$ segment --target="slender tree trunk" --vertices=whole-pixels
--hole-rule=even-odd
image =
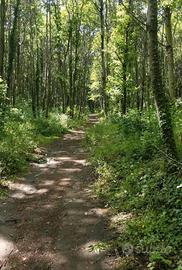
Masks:
[[[1,0],[0,9],[0,75],[3,79],[4,73],[4,60],[5,44],[5,0]]]
[[[142,67],[141,84],[141,103],[140,110],[143,111],[144,103],[144,97],[146,90],[146,66],[147,60],[146,62],[147,56],[147,34],[145,33],[143,33],[144,37],[143,49],[142,62]]]
[[[77,26],[76,24],[75,35],[76,35],[75,38],[75,53],[74,51],[75,59],[73,75],[73,102],[75,106],[75,99],[76,95],[80,95],[78,93],[78,72],[79,58],[79,54],[78,52],[80,40],[80,24],[79,22]],[[78,105],[77,103],[76,105]]]
[[[101,83],[101,95],[102,101],[101,101],[103,112],[104,110],[105,115],[107,115],[107,111],[108,107],[107,104],[106,87],[107,79],[106,69],[106,65],[105,44],[105,24],[104,7],[104,1],[102,0],[100,0],[100,16],[101,34],[101,59],[102,71],[101,78],[102,76]]]
[[[17,0],[14,12],[14,18],[12,28],[10,35],[9,42],[9,52],[8,61],[7,78],[7,94],[8,98],[11,98],[12,92],[12,88],[13,70],[13,65],[16,53],[16,36],[17,28],[18,18],[19,14],[20,0]]]
[[[138,57],[136,54],[135,61],[135,84],[137,88],[136,99],[136,106],[138,111],[140,111],[141,97],[141,95],[139,87],[139,70],[138,61]],[[135,46],[136,51],[137,50],[137,46]]]
[[[41,70],[40,65],[41,62],[40,55],[39,49],[37,44],[37,53],[36,68],[36,81],[35,83],[36,87],[35,85],[36,91],[36,100],[37,110],[37,114],[39,117],[40,107],[40,99],[39,101],[40,95],[40,68]]]
[[[170,6],[166,6],[164,9],[165,21],[165,27],[166,45],[167,62],[168,80],[168,86],[169,92],[171,99],[175,99],[176,94],[175,91],[175,83],[174,66],[174,62],[173,43],[173,38],[172,31],[171,16],[172,12]]]
[[[29,51],[29,59],[30,71],[29,75],[30,81],[31,97],[32,101],[32,113],[34,118],[38,117],[37,116],[37,112],[36,95],[36,83],[35,64],[35,59],[34,46],[33,46],[35,39],[35,34],[33,26],[34,22],[35,24],[34,17],[34,9],[31,8],[30,11],[30,15],[29,13],[30,19],[30,30],[29,34],[30,38]],[[34,0],[29,0],[29,2],[30,6],[35,5]]]
[[[122,67],[123,71],[123,95],[121,107],[122,107],[122,113],[125,114],[126,114],[127,110],[127,80],[128,62],[129,45],[129,41],[130,27],[131,23],[130,20],[126,26],[125,31],[125,42],[124,46],[123,61]],[[130,12],[132,10],[133,6],[133,0],[128,0],[128,11]]]
[[[125,35],[125,45],[123,61],[122,67],[123,71],[123,91],[122,108],[122,113],[125,114],[126,114],[127,108],[127,70],[128,48],[128,30],[127,28]]]
[[[47,65],[48,71],[48,89],[47,96],[46,113],[46,117],[48,117],[50,108],[51,108],[52,104],[52,99],[51,95],[52,91],[52,18],[51,5],[51,1],[49,0],[48,7],[48,57],[48,67]]]
[[[72,31],[72,25],[69,27],[71,27],[70,32],[70,42],[69,59],[69,96],[70,94],[69,99],[70,115],[72,118],[74,115],[74,111],[73,90],[73,42],[72,38],[73,40]]]
[[[45,90],[44,109],[46,118],[48,117],[50,106],[50,101],[51,95],[50,97],[51,91],[51,70],[51,43],[50,39],[51,35],[50,30],[51,32],[51,15],[50,4],[50,0],[49,0],[46,5],[47,5],[46,8],[46,48],[45,53],[46,51],[45,70]]]
[[[158,22],[157,17],[158,11],[157,0],[148,0],[148,20],[147,22],[149,38],[149,45],[150,65],[152,85],[154,95],[159,119],[159,122],[161,129],[162,138],[166,148],[168,157],[177,158],[177,154],[172,125],[172,121],[171,117],[170,106],[163,87],[162,80],[161,71],[159,62],[158,41],[157,33],[158,29]]]

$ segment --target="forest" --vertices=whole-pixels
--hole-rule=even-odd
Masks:
[[[59,261],[56,256],[51,260],[45,251],[44,261],[40,261],[39,248],[30,243],[31,251],[27,249],[29,244],[13,239],[20,251],[19,255],[11,249],[4,263],[1,257],[1,239],[5,238],[1,230],[1,218],[4,218],[0,207],[0,269],[7,270],[55,269],[78,270],[82,269],[97,270],[113,269],[130,270],[182,270],[182,112],[182,0],[0,0],[0,200],[6,200],[19,178],[31,171],[34,179],[34,172],[46,173],[50,182],[69,178],[73,200],[82,190],[74,191],[76,183],[71,178],[84,178],[94,197],[110,211],[108,230],[114,231],[114,235],[108,239],[104,237],[88,247],[91,253],[101,253],[105,251],[115,261],[111,268],[107,268],[97,259],[93,266],[91,261],[87,267],[79,257],[70,253],[71,246],[62,253],[66,256],[65,268],[55,268]],[[36,193],[29,198],[21,191],[24,208],[20,211],[20,198],[15,198],[12,216],[19,216],[21,211],[27,216],[26,208],[33,207],[34,201],[41,205],[34,210],[40,217],[45,215],[50,219],[36,226],[36,220],[30,230],[33,236],[35,231],[40,237],[40,242],[44,247],[44,239],[40,232],[49,223],[48,233],[52,242],[58,237],[51,235],[53,228],[56,235],[56,206],[49,216],[48,211],[43,214],[41,196],[45,196],[45,204],[52,200],[51,193],[58,194],[57,181],[52,190],[45,186],[48,190],[44,195]],[[72,218],[73,228],[67,241],[71,245],[74,235],[85,241],[89,240],[88,234],[84,240],[77,231],[78,221],[74,214]],[[29,224],[20,223],[21,233],[20,239],[24,238],[35,244],[35,239],[25,237]],[[94,209],[96,202],[90,197],[85,205],[91,203]],[[67,235],[70,229],[63,225],[63,234]],[[30,184],[27,176],[20,185]],[[31,164],[38,164],[39,169],[30,169]],[[75,167],[75,160],[84,167]],[[67,165],[67,172],[58,172]],[[37,190],[40,185],[35,177],[36,186]],[[82,224],[86,231],[91,231],[86,225]],[[78,156],[83,151],[87,156]],[[79,200],[86,200],[83,194]],[[55,205],[59,196],[53,199]],[[78,214],[85,207],[79,207]],[[49,160],[54,160],[55,168]],[[71,214],[76,210],[74,205]],[[41,183],[46,179],[40,178]]]

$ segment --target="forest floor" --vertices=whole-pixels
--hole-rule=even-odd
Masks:
[[[46,148],[47,156],[47,163],[43,164],[31,164],[29,172],[23,177],[10,184],[10,192],[8,198],[1,200],[0,209],[0,269],[7,270],[46,270],[50,269],[55,270],[99,270],[114,269],[114,258],[105,252],[96,253],[91,246],[101,241],[110,239],[112,234],[108,228],[108,211],[92,194],[89,187],[93,177],[93,172],[86,160],[87,154],[83,144],[85,134],[83,129],[75,129],[62,138],[58,139],[52,143]],[[90,116],[90,124],[96,120],[96,116]]]

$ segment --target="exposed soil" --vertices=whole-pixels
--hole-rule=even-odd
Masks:
[[[55,270],[99,270],[114,269],[114,264],[112,258],[105,252],[97,253],[89,246],[100,241],[106,240],[111,237],[108,227],[107,211],[97,199],[92,196],[89,187],[92,177],[92,170],[86,161],[87,154],[82,145],[84,137],[84,131],[81,129],[77,129],[57,140],[47,147],[47,163],[43,164],[32,164],[29,172],[26,176],[11,184],[11,191],[8,199],[4,200],[0,206],[0,269],[7,270],[46,270],[50,269]],[[95,122],[95,116],[91,117],[90,122]]]

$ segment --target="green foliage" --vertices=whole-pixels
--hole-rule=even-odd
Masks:
[[[26,164],[27,159],[30,158],[31,153],[36,145],[34,138],[33,130],[33,126],[29,119],[26,119],[21,109],[14,108],[10,108],[5,115],[5,120],[0,140],[0,166],[2,175],[15,173],[16,171],[20,171]]]
[[[83,115],[79,115],[79,113],[76,114],[74,118],[70,119],[69,119],[68,123],[68,127],[70,128],[74,128],[79,126],[79,127],[83,126],[87,123],[88,119],[88,113],[86,110],[85,113]]]
[[[94,252],[98,254],[102,252],[110,249],[110,244],[105,242],[97,242],[91,245],[89,245],[88,249],[90,252]]]
[[[2,129],[4,124],[5,112],[7,108],[7,104],[6,91],[6,86],[0,77],[0,132],[2,132]]]
[[[173,114],[174,114],[175,117],[174,126],[176,138],[176,142],[179,150],[179,153],[182,157],[182,99],[178,99],[176,103],[176,106]]]
[[[1,141],[0,144],[0,155],[1,173],[3,174],[7,174],[14,173],[22,169],[22,167],[26,165],[26,160],[28,159],[36,144],[33,137],[32,125],[29,122],[21,123],[14,121],[9,121],[5,123],[4,128],[4,136]]]
[[[1,179],[0,180],[0,198],[2,198],[6,196],[7,195],[8,187],[7,182],[5,180]]]
[[[39,118],[34,121],[35,127],[35,132],[44,136],[59,136],[67,130],[67,124],[68,118],[66,115],[62,115],[54,113],[51,113],[49,117],[50,118],[45,118],[41,117]]]
[[[132,213],[133,218],[127,221],[115,244],[121,250],[123,242],[130,243],[134,248],[142,250],[150,259],[149,269],[176,269],[180,250],[182,223],[181,198],[181,190],[180,186],[181,182],[178,171],[174,174],[170,175],[166,172],[164,151],[159,134],[159,129],[155,114],[152,110],[141,115],[138,112],[132,111],[126,116],[121,117],[117,116],[113,116],[106,120],[102,121],[87,132],[87,141],[90,146],[90,156],[91,162],[95,165],[98,175],[98,181],[95,183],[94,188],[97,195],[104,199],[108,205],[120,211]],[[175,122],[179,121],[177,116]]]
[[[55,136],[59,136],[67,130],[68,120],[68,116],[54,113],[50,114],[49,118],[45,118],[41,117],[38,119],[32,119],[31,114],[29,114],[29,107],[27,110],[23,109],[14,108],[10,108],[4,116],[3,126],[0,138],[0,175],[2,176],[16,173],[21,171],[26,165],[28,160],[32,160],[32,153],[35,147],[41,143],[46,143],[51,141]]]

